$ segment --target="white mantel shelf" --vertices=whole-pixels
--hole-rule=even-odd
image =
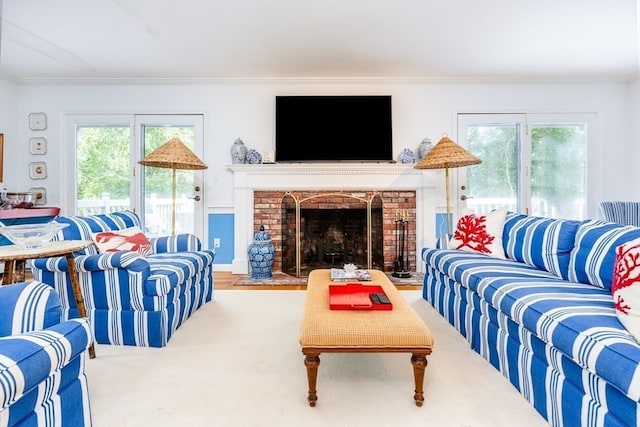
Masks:
[[[416,190],[416,246],[417,253],[433,237],[435,226],[435,209],[436,185],[438,175],[436,171],[415,169],[413,164],[385,163],[287,163],[265,164],[234,164],[227,167],[234,172],[234,205],[235,223],[234,227],[235,241],[234,259],[232,265],[232,272],[236,274],[248,274],[247,249],[254,237],[253,220],[254,215],[253,200],[254,191],[277,191],[328,190],[341,191],[364,190],[380,191],[391,190]]]
[[[434,176],[433,172],[414,169],[412,164],[374,163],[278,163],[253,165],[241,164],[228,166],[234,173],[234,188],[250,188],[254,190],[268,190],[272,189],[287,190],[342,189],[346,190],[369,189],[373,190],[396,189],[403,187],[407,189],[415,189],[426,186],[433,182]],[[293,175],[297,178],[292,180]]]

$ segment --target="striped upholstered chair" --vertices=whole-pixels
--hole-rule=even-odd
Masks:
[[[54,289],[47,285],[34,281],[0,286],[0,426],[91,426],[87,380],[85,370],[86,350],[92,342],[87,319],[61,320],[62,316],[60,300]]]
[[[150,238],[151,254],[142,255],[136,251],[124,250],[100,253],[94,244],[75,255],[75,264],[78,272],[86,310],[95,340],[99,344],[127,345],[161,347],[166,345],[174,332],[199,308],[213,298],[213,268],[214,251],[202,249],[200,240],[193,234],[178,235]],[[92,216],[59,216],[54,221],[70,225],[60,231],[55,238],[59,240],[91,240],[96,233],[119,231],[141,226],[139,217],[132,211],[124,211]],[[61,296],[65,319],[79,317],[69,278],[66,259],[62,257],[32,260],[32,270],[35,278],[54,287]]]
[[[640,227],[640,202],[630,201],[603,201],[599,203],[603,217],[606,221],[613,222],[624,225],[630,225]]]

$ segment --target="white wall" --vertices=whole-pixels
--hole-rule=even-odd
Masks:
[[[640,200],[640,185],[636,185],[640,183],[640,169],[637,162],[640,157],[640,120],[637,119],[640,117],[640,76],[629,83],[629,124],[630,128],[629,149],[631,154],[629,158],[631,161],[631,168],[629,173],[630,183],[637,183],[632,185],[627,189],[628,193],[624,200]]]
[[[6,182],[9,177],[7,167],[14,161],[10,156],[13,151],[12,147],[23,145],[19,139],[17,130],[18,128],[17,108],[18,100],[17,88],[15,84],[0,79],[0,133],[4,134],[4,174],[3,172],[4,180],[0,179],[0,182]]]
[[[393,98],[394,153],[399,154],[403,148],[416,148],[425,136],[436,142],[444,131],[455,136],[455,113],[460,112],[596,112],[600,117],[599,142],[602,151],[597,154],[603,174],[590,181],[603,183],[589,187],[589,213],[597,216],[597,202],[603,198],[618,198],[639,191],[628,178],[635,169],[629,157],[631,131],[628,104],[629,85],[622,83],[576,84],[358,84],[350,81],[346,83],[273,82],[178,85],[22,85],[17,87],[17,111],[9,112],[15,124],[17,142],[6,147],[5,158],[11,158],[11,162],[5,162],[5,183],[12,191],[24,191],[32,186],[45,186],[50,204],[59,204],[61,200],[60,160],[65,153],[60,152],[60,140],[65,137],[61,124],[66,113],[203,113],[205,117],[205,152],[203,160],[210,166],[205,174],[206,200],[209,211],[230,210],[233,205],[233,176],[226,166],[231,163],[229,149],[236,138],[241,137],[247,146],[261,151],[273,148],[274,99],[275,95],[305,94],[391,94]],[[29,153],[27,140],[36,134],[47,137],[49,144],[48,153],[35,159]],[[48,130],[36,133],[28,129],[27,117],[30,112],[45,112],[48,116]],[[48,179],[34,182],[28,176],[28,163],[36,160],[45,160],[48,164]],[[11,111],[14,104],[7,106],[3,99],[0,107]]]

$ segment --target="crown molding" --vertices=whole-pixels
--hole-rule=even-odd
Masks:
[[[20,85],[145,85],[252,85],[269,84],[304,85],[342,85],[346,84],[391,85],[470,84],[584,84],[625,83],[638,78],[638,72],[628,75],[572,75],[542,76],[488,75],[475,76],[471,75],[452,75],[377,77],[373,76],[347,77],[200,77],[55,77],[19,77],[4,75],[0,75],[4,79]]]

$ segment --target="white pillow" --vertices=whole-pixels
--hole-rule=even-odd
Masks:
[[[614,272],[611,290],[614,304],[614,308],[618,318],[623,325],[636,340],[640,343],[640,238],[626,243],[616,248],[616,258],[614,266]]]
[[[152,245],[139,227],[131,227],[126,229],[101,232],[97,233],[92,233],[91,237],[95,244],[99,253],[113,252],[118,251],[132,251],[137,252],[142,255],[149,255],[153,253]]]
[[[449,249],[456,249],[478,253],[482,253],[499,258],[506,258],[503,247],[502,237],[506,214],[506,207],[502,207],[484,215],[478,215],[472,210],[466,209],[463,215],[458,221],[456,228],[448,245]]]

